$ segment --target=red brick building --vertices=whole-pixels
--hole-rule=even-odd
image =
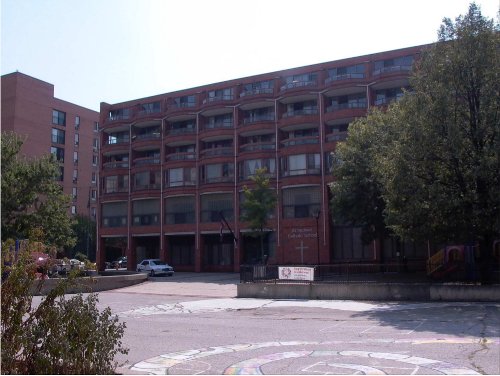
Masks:
[[[66,101],[54,97],[54,85],[18,72],[2,75],[1,82],[2,107],[1,111],[2,131],[12,131],[25,137],[25,141],[20,152],[29,157],[37,157],[52,153],[60,163],[61,174],[59,179],[65,193],[72,196],[71,213],[84,215],[95,219],[97,203],[98,154],[98,129],[99,113]]]
[[[342,261],[390,260],[403,252],[408,259],[423,259],[426,250],[385,241],[383,250],[376,242],[366,245],[362,243],[359,228],[333,225],[330,213],[331,154],[337,143],[346,137],[348,124],[358,117],[365,116],[370,107],[383,106],[402,95],[402,89],[409,86],[408,76],[413,62],[424,46],[418,46],[242,78],[116,104],[101,103],[101,139],[98,252],[98,261],[101,265],[122,255],[128,256],[128,268],[133,269],[144,258],[160,257],[181,271],[238,271],[241,264],[260,262],[260,248],[257,238],[250,236],[248,225],[240,220],[242,192],[257,168],[266,167],[272,182],[279,195],[279,201],[265,238],[266,253],[270,264],[323,264]],[[221,211],[238,239],[235,243],[225,226],[221,237]]]

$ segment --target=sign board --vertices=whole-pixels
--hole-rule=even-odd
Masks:
[[[314,281],[314,268],[310,267],[291,267],[285,266],[283,267],[278,267],[279,273],[279,279],[290,280],[303,280]]]

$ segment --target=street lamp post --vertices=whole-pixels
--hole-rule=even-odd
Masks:
[[[317,260],[318,266],[320,263],[320,256],[319,239],[319,218],[321,211],[319,209],[314,218],[315,218],[316,222],[317,238]]]

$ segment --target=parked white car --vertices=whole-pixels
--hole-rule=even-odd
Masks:
[[[137,265],[137,272],[147,272],[151,276],[165,274],[171,277],[174,273],[174,269],[163,261],[159,259],[144,259],[141,263]]]

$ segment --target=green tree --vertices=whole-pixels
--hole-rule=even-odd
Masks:
[[[386,206],[387,224],[402,238],[431,238],[443,241],[481,241],[481,253],[488,258],[493,238],[500,235],[500,124],[500,31],[498,23],[485,19],[476,5],[471,3],[467,15],[458,17],[454,22],[445,18],[439,32],[439,42],[424,52],[411,80],[413,92],[390,109],[398,131],[398,136],[378,159],[378,173],[384,189],[383,196]]]
[[[391,135],[390,128],[386,125],[388,116],[376,108],[365,118],[360,118],[350,124],[347,142],[339,143],[333,155],[333,166],[332,170],[335,180],[330,186],[332,194],[331,204],[334,221],[338,224],[346,224],[362,227],[362,238],[365,243],[377,238],[383,240],[389,233],[384,216],[385,202],[382,198],[382,187],[374,173],[375,158],[386,145],[391,142]]]
[[[96,222],[87,216],[81,215],[76,215],[74,218],[74,222],[72,226],[73,231],[76,237],[76,245],[67,251],[69,256],[77,258],[75,254],[79,252],[85,254],[87,259],[95,260],[96,238]]]
[[[113,374],[118,364],[113,360],[118,353],[127,354],[129,350],[122,346],[122,338],[126,327],[125,323],[118,323],[118,318],[112,314],[109,307],[101,311],[97,310],[98,296],[93,293],[86,295],[78,294],[68,298],[65,294],[68,287],[77,282],[74,275],[67,279],[61,279],[57,286],[47,294],[39,305],[33,307],[33,288],[35,284],[36,267],[31,254],[33,249],[39,250],[38,244],[29,242],[26,248],[20,251],[16,257],[13,250],[13,241],[8,241],[2,244],[2,273],[1,336],[2,349],[1,354],[1,366],[3,374]],[[39,281],[38,289],[44,281]]]
[[[22,158],[18,155],[23,143],[22,137],[11,132],[2,132],[1,141],[1,164],[2,169],[1,180],[1,218],[2,240],[10,238],[27,238],[30,230],[34,228],[42,229],[45,236],[45,241],[55,246],[73,246],[75,241],[71,227],[72,221],[68,213],[70,202],[69,196],[63,194],[61,186],[55,180],[59,173],[59,166],[50,155],[35,159]]]
[[[276,207],[277,199],[276,190],[270,188],[270,180],[267,176],[267,168],[256,169],[255,175],[250,178],[254,184],[252,188],[250,188],[245,185],[243,188],[244,197],[245,199],[242,204],[243,213],[242,214],[242,220],[249,223],[250,227],[260,238],[260,242],[261,260],[264,260],[264,240],[265,230],[270,215]]]

